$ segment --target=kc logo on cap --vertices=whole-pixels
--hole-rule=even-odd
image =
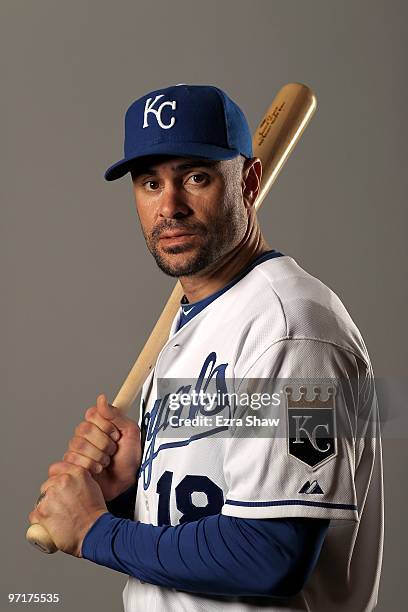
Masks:
[[[145,103],[143,128],[149,127],[148,120],[148,114],[152,112],[155,116],[158,124],[162,129],[169,129],[173,127],[176,121],[175,117],[172,116],[169,124],[164,124],[161,118],[161,114],[165,106],[170,106],[172,110],[176,110],[176,100],[169,101],[169,100],[162,102],[158,108],[154,108],[155,104],[162,98],[164,97],[164,93],[156,96],[152,103],[152,98],[148,98]]]

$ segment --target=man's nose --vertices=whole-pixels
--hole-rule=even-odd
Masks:
[[[167,218],[173,218],[176,216],[187,216],[191,211],[186,194],[176,185],[172,184],[166,184],[163,189],[160,198],[159,208],[158,212],[159,216]]]

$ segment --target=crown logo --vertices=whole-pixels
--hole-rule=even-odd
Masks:
[[[302,385],[299,389],[299,398],[294,400],[293,389],[290,385],[283,388],[287,398],[287,404],[288,408],[296,408],[300,407],[305,408],[334,408],[334,398],[336,394],[336,388],[330,385],[327,389],[327,398],[322,400],[322,388],[317,386],[313,387],[313,396],[311,399],[307,399],[307,387]]]

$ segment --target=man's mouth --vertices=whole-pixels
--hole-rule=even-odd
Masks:
[[[168,231],[161,234],[160,239],[166,239],[179,237],[183,236],[196,235],[192,232],[187,230],[171,230],[173,231]]]
[[[197,234],[189,233],[183,233],[177,232],[179,233],[166,234],[162,235],[159,240],[161,243],[167,246],[171,244],[181,244],[187,242],[189,242],[194,239]]]

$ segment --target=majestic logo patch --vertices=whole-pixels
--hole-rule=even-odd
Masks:
[[[322,392],[321,387],[313,387],[313,398],[307,400],[307,387],[302,385],[299,389],[299,398],[294,400],[292,387],[287,386],[285,390],[287,402],[288,446],[288,454],[315,470],[337,454],[336,424],[335,413],[335,398],[336,390],[334,386],[327,386],[327,399],[323,400],[321,396]]]
[[[322,494],[324,493],[317,481],[318,480],[313,480],[311,483],[308,481],[302,486],[298,493],[301,494]]]
[[[143,128],[149,127],[148,118],[149,113],[153,113],[155,115],[158,125],[163,129],[169,129],[173,127],[176,121],[175,116],[171,117],[170,123],[167,124],[163,123],[161,116],[163,110],[165,106],[170,106],[173,111],[176,110],[176,100],[169,101],[169,100],[163,102],[157,107],[159,108],[154,108],[155,104],[162,98],[164,97],[164,93],[156,96],[152,102],[152,98],[148,98],[145,103],[144,116]]]

